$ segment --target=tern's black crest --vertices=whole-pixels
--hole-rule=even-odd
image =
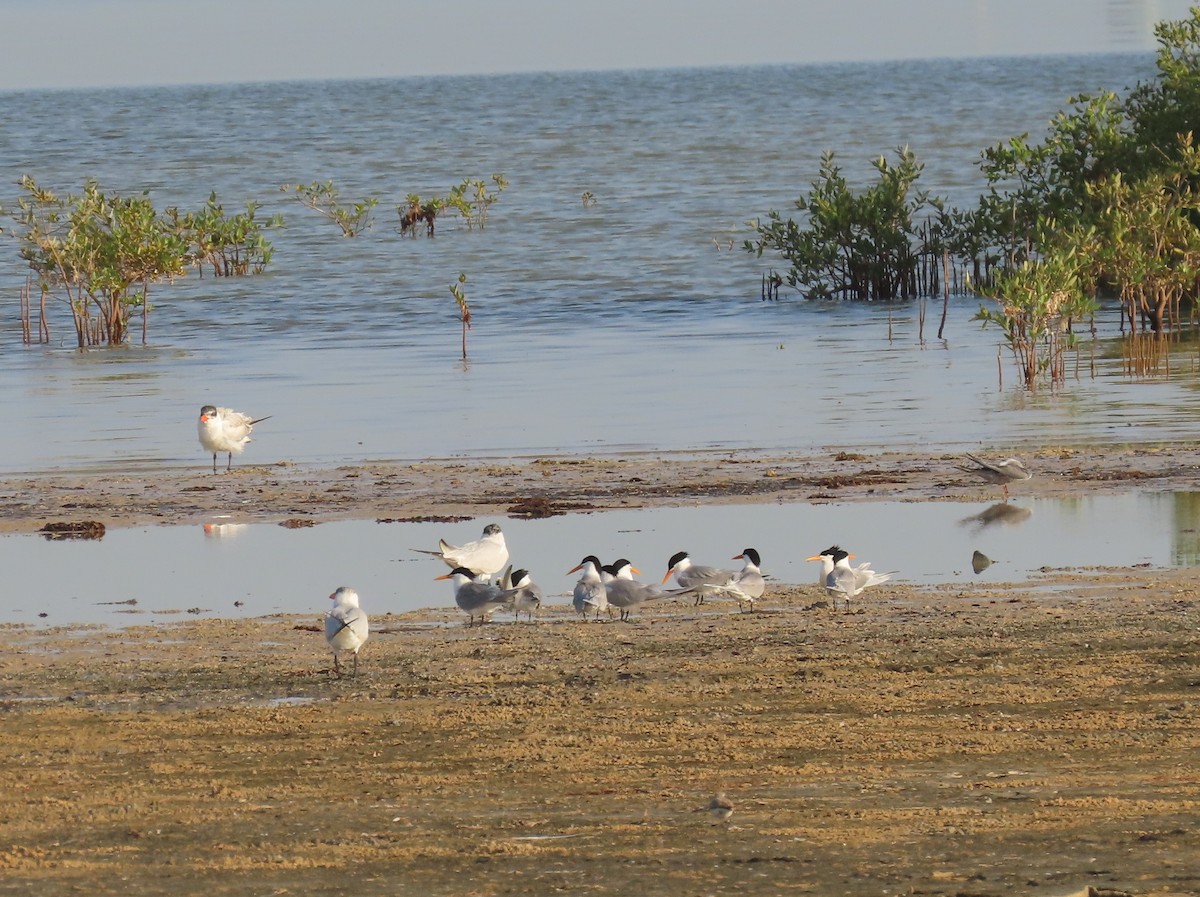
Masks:
[[[829,555],[834,556],[843,551],[838,545],[835,544],[819,553],[825,555]]]
[[[528,571],[524,569],[519,569],[510,573],[510,582],[517,583],[521,581],[524,577],[528,575]]]
[[[501,533],[500,525],[495,524],[488,524],[483,531],[483,536],[489,536]]]
[[[686,550],[672,555],[669,561],[668,566],[669,569],[673,568],[680,562],[689,556],[689,554]]]
[[[217,411],[216,407],[211,405],[204,405],[200,410],[200,416],[215,416]]]
[[[743,557],[750,560],[755,566],[760,566],[760,557],[758,552],[753,548],[745,548],[742,553]]]

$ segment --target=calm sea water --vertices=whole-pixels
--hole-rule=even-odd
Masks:
[[[659,582],[673,553],[686,548],[698,562],[733,569],[740,564],[730,558],[748,544],[760,551],[764,571],[778,583],[816,583],[819,566],[804,559],[834,542],[851,545],[859,562],[872,561],[877,572],[896,571],[895,581],[926,586],[954,583],[1039,582],[1042,569],[1103,566],[1195,566],[1200,560],[1200,492],[1136,493],[1069,498],[1013,499],[1002,518],[985,502],[910,502],[753,504],[610,511],[527,521],[502,518],[501,523],[515,563],[531,571],[550,605],[567,605],[578,574],[567,573],[587,553],[606,559],[630,558],[646,582]],[[45,625],[97,623],[119,626],[184,619],[190,615],[226,617],[325,612],[329,593],[341,583],[354,586],[371,615],[445,607],[454,621],[466,621],[456,609],[442,562],[410,549],[436,546],[440,537],[459,543],[478,536],[484,522],[377,524],[370,520],[332,523],[296,531],[269,524],[244,525],[226,520],[213,527],[185,526],[111,529],[99,542],[47,541],[37,534],[0,536],[0,567],[6,575],[0,622]],[[995,563],[977,575],[970,567],[973,551],[981,550]],[[647,609],[646,615],[693,613],[688,601],[670,608]],[[893,600],[884,588],[862,598],[864,608]],[[733,603],[713,600],[702,613],[736,613]],[[761,607],[779,607],[769,591]],[[324,648],[320,636],[312,636],[314,654]],[[1072,589],[1041,584],[1047,593]]]
[[[66,194],[90,178],[121,194],[148,191],[159,207],[199,208],[212,190],[231,211],[252,199],[287,217],[268,273],[241,279],[188,278],[154,291],[149,345],[77,353],[63,309],[54,314],[54,346],[21,346],[16,293],[25,276],[13,242],[0,239],[0,416],[0,472],[207,467],[193,428],[201,404],[226,404],[272,420],[258,428],[246,461],[322,464],[432,456],[618,452],[709,448],[795,450],[1181,439],[1195,428],[1196,347],[1181,343],[1166,378],[1128,378],[1116,350],[1116,315],[1103,316],[1078,378],[1055,395],[1024,395],[1004,356],[1005,389],[998,384],[997,333],[970,322],[978,301],[954,301],[944,340],[934,339],[941,303],[930,305],[921,341],[917,305],[814,304],[786,291],[778,303],[759,302],[761,274],[779,263],[740,251],[749,219],[790,205],[807,191],[825,149],[834,149],[852,182],[866,183],[872,158],[909,143],[925,162],[924,188],[965,205],[981,190],[977,164],[981,148],[1027,131],[1037,135],[1072,93],[1128,87],[1153,75],[1152,58],[1139,55],[420,79],[0,94],[0,205],[12,206],[22,173]],[[398,237],[395,208],[407,193],[444,194],[464,177],[487,178],[495,171],[510,179],[484,231],[468,231],[446,218],[435,239]],[[346,200],[379,197],[376,226],[355,240],[279,192],[280,184],[333,180]],[[464,272],[475,324],[464,364],[451,284]]]

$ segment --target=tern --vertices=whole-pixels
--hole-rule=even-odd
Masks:
[[[352,676],[357,677],[358,652],[369,637],[369,622],[367,614],[361,610],[357,592],[342,585],[329,596],[334,606],[325,614],[325,637],[332,650],[334,657],[334,671],[340,678],[341,672],[339,655],[348,652],[354,654]]]
[[[607,565],[602,569],[611,574],[611,579],[604,583],[608,604],[620,610],[620,620],[628,622],[633,611],[647,601],[653,600],[677,593],[673,592],[665,592],[655,585],[643,583],[633,579],[633,574],[641,572],[628,560],[622,557],[611,565]]]
[[[765,591],[766,583],[760,568],[760,556],[755,548],[744,548],[741,554],[734,556],[734,560],[743,560],[743,568],[735,574],[734,580],[725,592],[738,601],[740,611],[744,602],[750,605],[750,610],[754,611],[754,602],[761,598]]]
[[[476,580],[476,575],[471,569],[464,567],[456,567],[451,572],[435,578],[435,581],[451,580],[453,587],[456,604],[469,617],[468,626],[472,626],[478,616],[481,625],[487,622],[491,614],[510,605],[511,593],[497,585]]]
[[[1008,485],[1012,482],[1026,480],[1032,478],[1032,472],[1019,460],[1015,458],[1009,458],[1003,461],[994,463],[978,457],[970,453],[965,453],[966,458],[973,462],[973,466],[962,464],[956,466],[956,468],[973,475],[988,483],[1002,486],[1004,498],[1008,500]]]
[[[602,564],[593,554],[583,558],[580,563],[566,573],[571,574],[582,571],[581,576],[573,589],[573,605],[577,612],[586,620],[589,610],[594,611],[597,619],[601,612],[607,612],[609,607],[606,586],[601,577]]]
[[[253,427],[271,416],[253,419],[248,415],[228,408],[206,405],[201,408],[198,423],[198,435],[201,446],[213,455],[213,473],[217,473],[217,455],[223,452],[228,454],[227,471],[231,470],[232,454],[241,454],[247,443],[251,441],[250,435]]]
[[[521,569],[513,571],[511,564],[506,570],[501,579],[501,586],[508,594],[508,610],[513,612],[518,621],[522,613],[527,613],[531,623],[535,612],[540,608],[543,596],[541,588],[533,582],[527,570]]]
[[[472,578],[481,576],[488,579],[503,569],[509,558],[509,554],[503,533],[497,524],[487,524],[480,539],[457,546],[449,544],[443,539],[439,540],[439,550],[411,549],[417,552],[431,555],[441,558],[451,569],[464,568],[472,572]]]
[[[706,595],[722,593],[730,587],[737,575],[736,571],[721,569],[715,567],[694,564],[685,550],[675,554],[669,559],[667,571],[662,580],[663,585],[674,575],[677,583],[681,588],[693,592],[696,596],[695,605],[702,604]]]
[[[835,544],[816,555],[806,559],[810,561],[820,561],[822,565],[822,582],[832,599],[835,610],[839,595],[845,599],[847,612],[850,607],[850,599],[862,593],[865,589],[878,585],[891,579],[897,571],[878,573],[871,569],[870,564],[865,562],[856,567],[850,567],[849,558],[854,557]]]

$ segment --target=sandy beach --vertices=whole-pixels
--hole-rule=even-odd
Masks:
[[[611,893],[677,894],[1180,895],[1199,892],[1200,608],[1193,570],[1103,567],[1043,571],[1033,582],[924,588],[886,583],[848,612],[834,611],[818,586],[773,583],[755,614],[730,604],[671,600],[645,605],[632,622],[581,622],[567,607],[546,608],[532,625],[507,618],[469,629],[453,607],[375,616],[357,679],[335,677],[316,614],[243,620],[192,620],[166,626],[0,628],[0,704],[6,723],[0,751],[7,787],[0,791],[0,892],[168,894],[490,894]],[[0,483],[6,532],[33,532],[50,522],[99,520],[110,526],[194,523],[235,503],[252,520],[464,517],[729,501],[937,501],[999,493],[955,469],[956,457],[885,453],[820,457],[741,454],[410,462],[320,471],[251,464],[217,476],[198,470],[137,477],[57,473]],[[1200,452],[1167,445],[1159,448],[1049,449],[1022,456],[1037,470],[1020,495],[1071,495],[1124,489],[1193,489]],[[714,792],[725,792],[735,812],[722,822],[705,810]]]

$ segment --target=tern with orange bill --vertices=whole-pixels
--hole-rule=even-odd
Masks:
[[[201,408],[197,426],[199,440],[203,448],[213,455],[213,473],[217,473],[217,454],[227,452],[227,471],[231,470],[232,454],[241,454],[247,443],[251,441],[251,433],[253,426],[269,418],[270,416],[254,419],[247,415],[229,408],[206,405]]]
[[[850,567],[849,559],[855,557],[836,544],[816,555],[807,558],[808,561],[818,561],[822,563],[821,581],[832,600],[833,608],[836,609],[838,598],[843,598],[846,603],[846,611],[850,610],[850,599],[856,597],[866,589],[890,580],[898,572],[876,573],[867,561],[856,567]]]

